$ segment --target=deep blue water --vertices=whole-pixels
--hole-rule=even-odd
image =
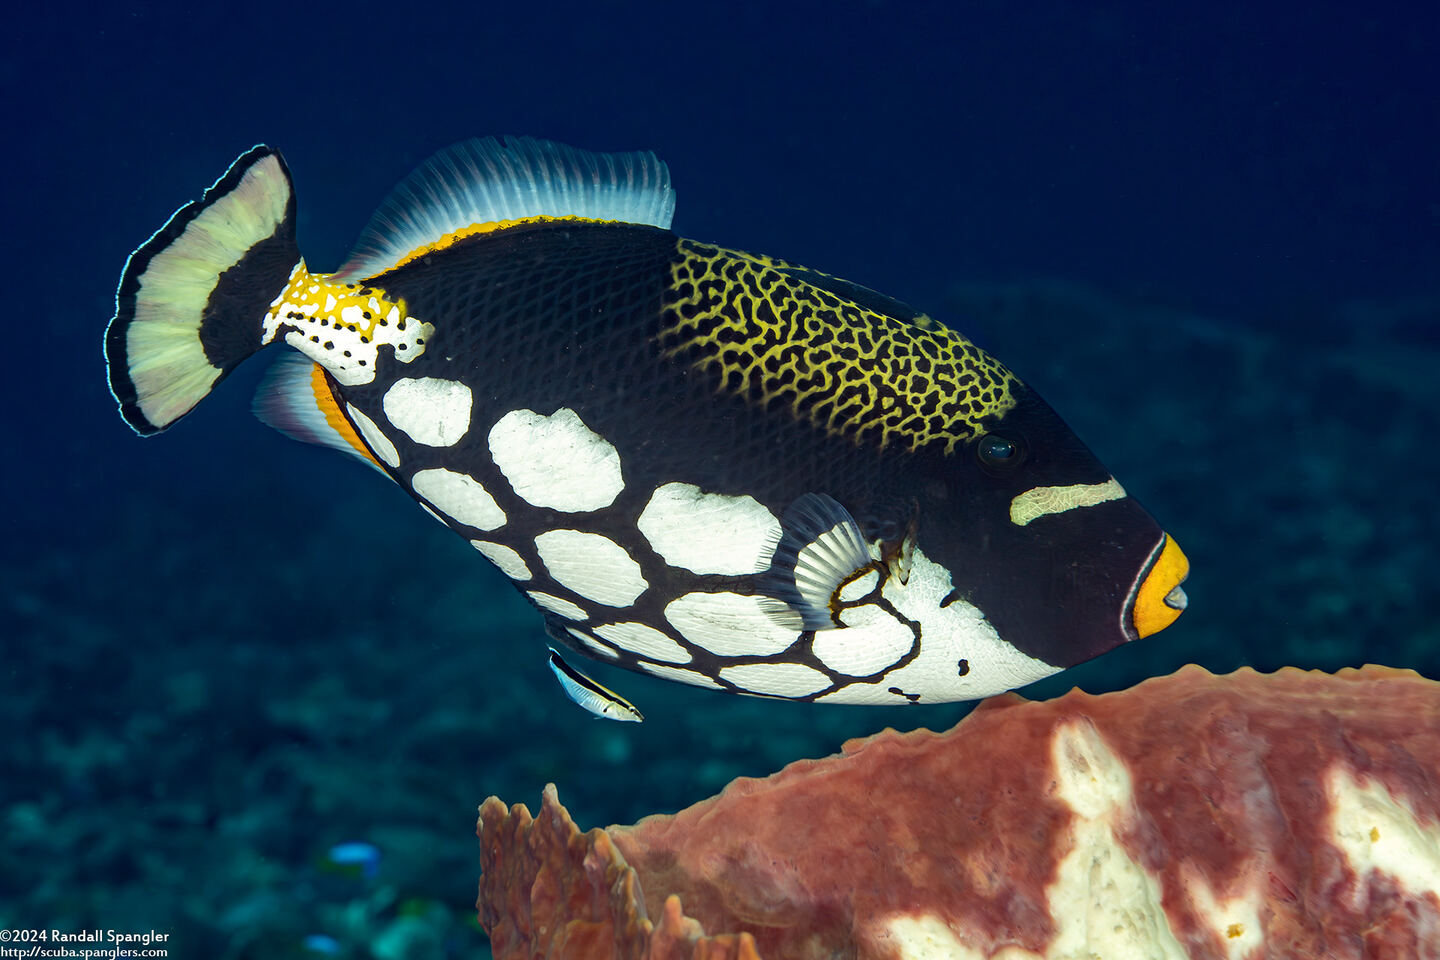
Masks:
[[[0,692],[0,926],[171,931],[171,956],[297,956],[307,934],[335,936],[349,956],[483,956],[483,937],[467,925],[475,876],[474,807],[490,793],[532,805],[551,780],[584,827],[686,806],[739,775],[759,775],[887,725],[949,727],[963,705],[890,711],[774,704],[714,695],[596,668],[658,721],[639,726],[593,723],[553,689],[537,617],[484,562],[371,472],[273,433],[249,415],[250,393],[271,357],[257,357],[168,435],[142,442],[119,421],[105,387],[99,343],[125,256],[255,141],[282,148],[298,184],[301,244],[312,267],[332,268],[388,188],[433,150],[473,135],[526,132],[596,150],[651,148],[669,163],[679,196],[677,232],[814,265],[924,307],[988,347],[1047,397],[1190,553],[1192,608],[1167,632],[1040,685],[1031,695],[1118,688],[1195,660],[1217,670],[1392,663],[1440,679],[1435,488],[1440,472],[1440,81],[1434,68],[1438,19],[1423,6],[1048,4],[564,5],[350,6],[315,12],[127,3],[103,14],[22,13],[7,31],[1,69],[10,104],[5,409],[9,415],[0,605],[6,685]],[[325,867],[324,851],[342,840],[375,843],[383,857],[374,878]]]

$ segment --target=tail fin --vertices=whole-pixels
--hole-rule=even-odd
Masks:
[[[129,257],[116,295],[116,313],[106,331],[105,350],[110,386],[124,420],[139,434],[150,436],[166,429],[197,405],[226,374],[262,346],[262,322],[270,304],[284,289],[300,258],[295,238],[295,201],[288,168],[278,152],[261,144],[242,154],[202,198],[179,209],[167,223]]]

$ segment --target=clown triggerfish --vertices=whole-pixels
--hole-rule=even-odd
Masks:
[[[652,153],[593,154],[537,139],[476,139],[439,152],[397,187],[368,224],[351,259],[333,274],[312,273],[298,252],[292,179],[279,152],[262,145],[245,152],[201,199],[182,208],[128,259],[104,342],[111,388],[126,423],[143,436],[170,428],[247,356],[275,342],[299,351],[274,369],[256,405],[262,418],[289,435],[350,453],[383,472],[508,576],[541,613],[553,644],[615,665],[702,687],[795,700],[872,704],[969,700],[1020,686],[1167,627],[1185,606],[1186,557],[1034,391],[962,335],[899,302],[806,266],[680,238],[669,230],[675,202],[667,169]],[[597,714],[639,719],[625,700],[552,659],[556,676]]]

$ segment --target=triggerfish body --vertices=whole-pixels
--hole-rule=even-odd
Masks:
[[[440,152],[399,185],[374,216],[348,262],[333,274],[311,272],[297,250],[293,183],[280,153],[263,145],[245,152],[201,199],[183,207],[127,261],[105,342],[111,388],[126,422],[143,436],[170,428],[248,355],[277,342],[296,351],[273,371],[256,404],[261,417],[290,436],[340,449],[379,469],[499,568],[540,611],[553,644],[609,663],[701,687],[794,700],[870,704],[970,700],[1020,686],[1167,627],[1184,607],[1185,555],[1036,393],[972,342],[921,312],[865,288],[793,263],[681,238],[669,230],[675,202],[667,169],[652,153],[594,154],[531,138],[473,140]],[[555,674],[598,715],[639,719],[629,702],[552,660]]]

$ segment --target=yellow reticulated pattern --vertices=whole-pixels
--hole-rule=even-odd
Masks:
[[[1001,415],[1014,405],[1015,376],[968,340],[924,315],[902,320],[845,297],[843,281],[827,289],[828,276],[776,260],[681,239],[659,341],[667,357],[682,357],[721,380],[721,390],[769,408],[787,408],[796,418],[860,443],[911,450],[939,446],[946,453],[981,434],[984,417]]]

